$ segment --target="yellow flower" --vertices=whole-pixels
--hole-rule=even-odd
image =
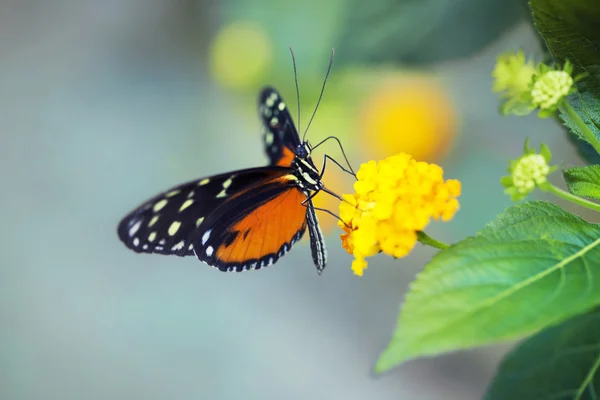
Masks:
[[[347,187],[354,178],[338,169],[336,166],[328,166],[323,178],[324,183],[327,188],[335,193],[339,193],[342,192],[343,187]],[[315,207],[330,210],[334,209],[339,205],[339,200],[329,194],[322,191],[313,197],[312,201]],[[324,234],[326,235],[333,232],[336,227],[336,219],[328,215],[324,215],[319,218],[319,224]],[[308,234],[303,237],[307,240],[309,239]],[[312,159],[318,159],[318,156]]]
[[[496,92],[504,92],[506,97],[511,97],[520,95],[521,93],[528,92],[530,87],[531,82],[536,70],[532,60],[526,61],[524,53],[521,49],[516,54],[510,53],[506,53],[499,56],[496,64],[491,74],[494,79],[493,90]]]
[[[367,97],[358,114],[358,131],[363,139],[365,149],[375,158],[402,152],[408,153],[421,160],[435,160],[441,158],[449,149],[457,132],[457,115],[452,100],[442,84],[432,77],[408,75],[404,74],[389,77],[382,81],[371,95]]]
[[[241,90],[257,86],[261,80],[267,73],[272,60],[272,43],[264,29],[258,24],[246,21],[235,21],[221,28],[213,40],[210,51],[210,58],[211,74],[218,83],[230,89]]]
[[[452,219],[459,207],[458,197],[461,191],[460,181],[449,179],[444,182],[442,169],[437,165],[424,162],[418,162],[404,152],[377,162],[372,161],[362,164],[357,174],[358,179],[354,185],[355,194],[345,194],[339,208],[341,221],[337,222],[344,232],[341,236],[343,247],[356,258],[351,265],[354,273],[360,276],[367,267],[366,258],[382,252],[397,258],[406,256],[417,242],[417,232],[425,229],[431,219],[447,221]]]

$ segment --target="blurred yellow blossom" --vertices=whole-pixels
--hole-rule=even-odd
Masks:
[[[272,44],[267,34],[260,25],[246,21],[236,21],[221,28],[213,40],[210,53],[210,61],[211,73],[217,82],[228,88],[237,90],[252,88],[260,83],[261,78],[265,76],[272,61]]]
[[[366,100],[359,115],[359,130],[366,148],[375,159],[385,155],[406,152],[421,160],[437,160],[448,151],[456,132],[457,120],[452,101],[443,86],[432,77],[411,75],[395,75],[384,78],[380,85]]]
[[[451,179],[444,181],[442,168],[437,165],[416,161],[409,154],[401,153],[378,162],[372,160],[362,165],[357,173],[357,180],[354,185],[355,194],[345,194],[339,208],[341,221],[337,222],[344,232],[341,236],[343,247],[356,258],[351,265],[355,274],[361,276],[367,267],[365,258],[383,252],[396,258],[406,256],[416,244],[418,232],[424,230],[431,218],[446,221],[451,220],[459,207],[458,197],[461,192],[461,186],[459,181]]]

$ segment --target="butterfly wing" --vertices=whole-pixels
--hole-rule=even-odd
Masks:
[[[261,268],[273,264],[290,249],[302,236],[306,229],[306,209],[301,203],[307,197],[297,188],[294,175],[286,175],[238,196],[223,204],[200,226],[193,241],[193,248],[196,255],[200,260],[223,271],[241,271]]]
[[[223,204],[229,203],[232,199],[266,183],[280,178],[289,174],[289,168],[265,167],[237,171],[188,182],[170,189],[152,198],[135,209],[121,220],[117,229],[120,240],[129,248],[137,252],[168,254],[173,254],[181,256],[193,255],[193,234],[202,224],[204,220],[209,218],[216,209]]]
[[[265,149],[271,165],[289,167],[294,158],[296,148],[301,142],[292,118],[289,112],[286,104],[280,94],[273,87],[266,87],[259,93],[259,114],[264,126],[264,137]]]

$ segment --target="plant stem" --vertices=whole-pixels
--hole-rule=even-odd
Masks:
[[[432,238],[424,232],[422,231],[418,231],[417,234],[418,241],[425,245],[429,245],[429,246],[442,250],[444,250],[450,247],[448,244],[444,243]]]
[[[595,211],[600,211],[600,204],[598,204],[580,197],[574,195],[553,185],[549,183],[549,182],[539,187],[545,191],[550,192],[564,199],[581,206],[591,209]]]
[[[575,124],[580,130],[587,142],[591,144],[600,155],[600,142],[598,139],[581,118],[577,112],[573,109],[565,99],[560,107],[560,111],[568,115]]]

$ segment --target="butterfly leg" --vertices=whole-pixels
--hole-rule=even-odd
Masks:
[[[324,212],[343,222],[348,228],[351,228],[348,224],[341,219],[338,215],[329,210],[317,207],[316,208],[313,204],[312,208],[315,210]],[[309,205],[304,202],[301,204],[305,206],[305,207],[309,207]]]
[[[338,162],[330,156],[326,154],[324,156],[323,163],[321,171],[320,178],[321,180],[323,177],[325,172],[327,159],[331,160],[333,162],[342,170],[347,173],[353,176],[357,179],[356,176],[353,171],[350,171],[345,168]]]
[[[356,180],[356,174],[353,169],[346,155],[340,140],[336,137],[334,136],[330,136],[324,139],[312,148],[313,150],[315,149],[327,141],[332,139],[336,141],[340,149],[348,167],[349,167],[349,170],[345,169],[345,167],[343,167],[335,160],[327,155],[325,156],[329,158],[335,163],[345,172],[353,176],[354,176]],[[324,173],[324,166],[322,170]]]

